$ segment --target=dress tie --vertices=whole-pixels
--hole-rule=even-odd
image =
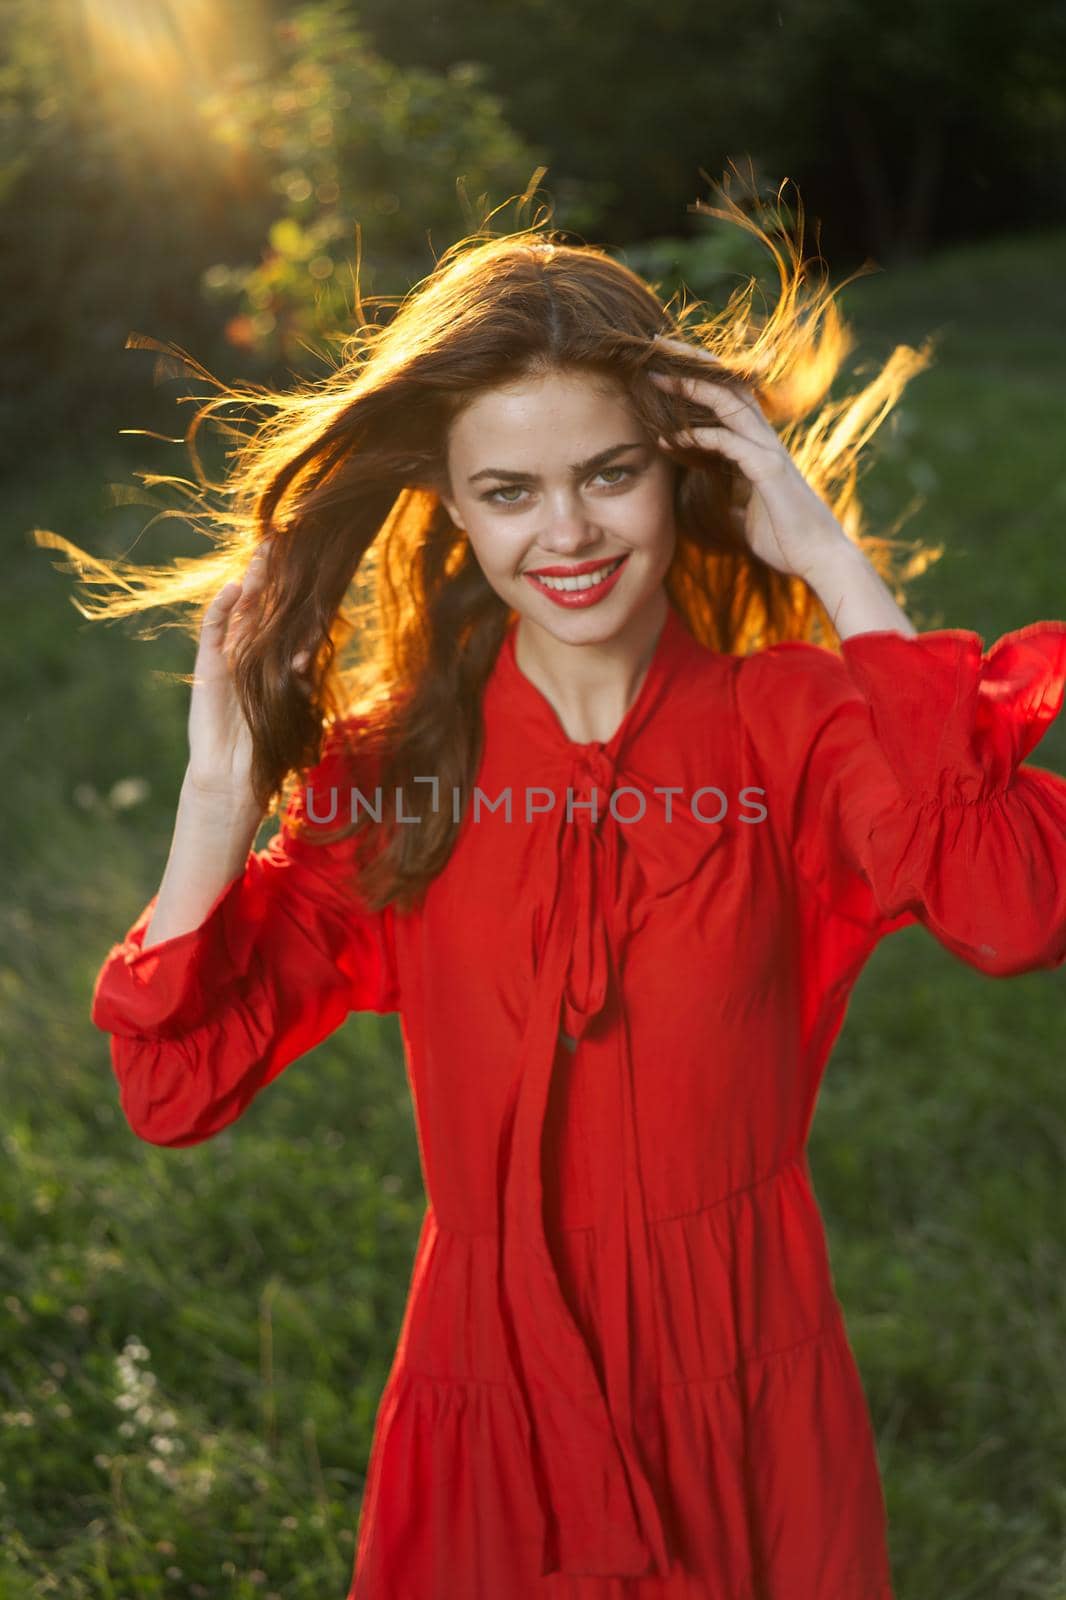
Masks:
[[[677,798],[654,793],[658,780],[619,763],[606,745],[594,740],[564,762],[549,841],[547,917],[513,1098],[503,1132],[499,1275],[501,1302],[511,1361],[525,1403],[534,1451],[534,1469],[547,1514],[542,1576],[557,1571],[576,1576],[668,1576],[674,1552],[655,1483],[663,1484],[654,1289],[649,1230],[640,1176],[629,1039],[619,985],[619,961],[638,890],[641,904],[686,882],[721,836],[717,825],[699,822]],[[603,1363],[602,1375],[561,1289],[544,1228],[542,1133],[562,1026],[586,1054],[595,1132],[588,1153],[592,1175],[595,1247]],[[613,995],[617,1003],[612,1027],[592,1026]],[[566,786],[574,791],[573,820],[567,820]],[[579,805],[596,791],[597,815]],[[608,807],[614,789],[617,815]]]

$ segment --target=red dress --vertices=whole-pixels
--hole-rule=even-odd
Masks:
[[[154,899],[103,963],[92,1018],[110,1034],[122,1108],[134,1132],[156,1145],[189,1146],[231,1124],[266,1084],[359,1009],[400,1015],[427,1199],[398,1346],[377,1414],[349,1600],[887,1600],[891,1595],[884,1507],[871,1421],[835,1289],[806,1152],[820,1081],[855,979],[880,938],[917,920],[967,964],[1001,978],[1066,961],[1066,780],[1022,761],[1060,710],[1066,681],[1066,622],[1031,623],[989,649],[969,630],[865,633],[845,641],[842,656],[800,641],[741,656],[704,649],[671,608],[639,693],[610,741],[573,742],[515,659],[513,622],[486,686],[479,812],[468,808],[453,854],[414,912],[373,914],[341,891],[351,842],[319,847],[281,830],[223,891],[199,928],[139,951]],[[293,807],[333,822],[328,789],[374,791],[332,740]]]

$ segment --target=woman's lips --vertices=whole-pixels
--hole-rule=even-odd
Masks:
[[[568,609],[582,609],[598,603],[610,593],[624,569],[628,554],[619,558],[612,558],[607,562],[588,563],[582,564],[586,570],[595,570],[602,567],[608,569],[608,575],[601,581],[576,589],[560,589],[543,582],[536,573],[528,572],[523,574],[532,587],[558,605]],[[579,572],[572,568],[559,575],[578,576]]]
[[[574,577],[584,575],[611,564],[621,558],[615,557],[597,559],[571,565],[564,564],[537,569],[528,569],[531,575],[557,577]]]

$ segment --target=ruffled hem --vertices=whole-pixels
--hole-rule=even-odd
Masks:
[[[941,629],[909,636],[890,630],[873,630],[842,640],[841,655],[851,677],[870,706],[872,726],[884,755],[907,796],[916,804],[971,804],[987,801],[1008,789],[1018,764],[1036,746],[1061,709],[1066,691],[1066,621],[1035,622],[1002,636],[984,653],[982,637],[970,629]],[[932,738],[916,737],[916,729],[933,729]]]
[[[422,1375],[397,1363],[382,1393],[360,1517],[350,1600],[482,1600],[489,1595],[507,1595],[510,1600],[707,1600],[794,1600],[892,1600],[885,1507],[867,1405],[839,1309],[820,1334],[785,1351],[755,1359],[715,1382],[665,1385],[659,1421],[669,1480],[663,1499],[675,1556],[667,1577],[629,1578],[542,1574],[543,1524],[530,1474],[528,1433],[519,1400],[508,1385]]]
[[[642,1437],[673,1559],[666,1576],[621,1577],[543,1571],[553,1540],[538,1482],[526,1408],[510,1379],[497,1305],[497,1239],[491,1234],[462,1234],[441,1226],[426,1208],[396,1360],[379,1407],[362,1510],[351,1600],[477,1600],[496,1593],[520,1600],[551,1594],[575,1600],[703,1600],[710,1594],[734,1600],[872,1600],[889,1593],[884,1508],[869,1415],[830,1275],[822,1225],[801,1155],[763,1179],[703,1209],[652,1224],[657,1339],[660,1376],[649,1436]],[[591,1347],[598,1350],[599,1311],[592,1229],[564,1229],[555,1241],[565,1293]]]

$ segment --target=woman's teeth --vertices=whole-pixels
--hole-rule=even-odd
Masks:
[[[538,575],[538,581],[548,587],[564,592],[573,592],[593,587],[601,583],[615,571],[623,558],[619,558],[609,564],[590,573],[571,578],[553,577]]]

